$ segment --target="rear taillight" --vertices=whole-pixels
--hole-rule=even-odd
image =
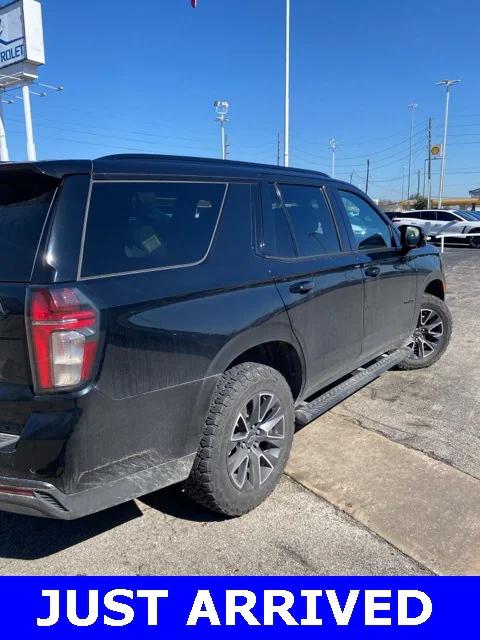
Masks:
[[[98,312],[89,300],[78,290],[71,288],[59,288],[45,289],[34,289],[30,294],[29,313],[30,347],[37,391],[51,391],[73,389],[83,385],[91,379],[96,358],[99,338],[99,323]]]

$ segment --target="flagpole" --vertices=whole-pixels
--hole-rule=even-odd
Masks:
[[[285,37],[285,111],[284,118],[285,116],[284,129],[284,164],[287,168],[289,165],[289,152],[290,118],[290,0],[286,0],[286,14]]]

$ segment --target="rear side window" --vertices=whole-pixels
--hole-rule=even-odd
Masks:
[[[81,276],[86,277],[124,273],[193,264],[202,260],[207,254],[218,220],[227,185],[222,183],[124,182],[94,182],[92,189],[84,245]]]
[[[54,194],[54,190],[43,193],[29,199],[17,200],[17,194],[13,198],[5,194],[2,187],[0,198],[0,281],[21,281],[26,282],[30,280],[33,265],[42,232]]]
[[[265,244],[264,249],[265,254],[274,257],[313,257],[321,255],[336,253],[340,251],[340,244],[334,220],[322,190],[317,187],[278,184],[269,186],[270,193],[268,204],[271,204],[271,211],[266,212]]]
[[[286,212],[291,224],[298,250],[299,256],[304,257],[336,253],[340,251],[340,244],[332,214],[329,208],[322,190],[316,187],[289,185],[278,185]]]

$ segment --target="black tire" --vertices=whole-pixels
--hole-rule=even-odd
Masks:
[[[412,355],[400,363],[397,367],[403,370],[413,370],[425,368],[430,366],[439,360],[447,348],[450,340],[452,329],[452,316],[445,302],[438,298],[429,294],[424,294],[416,329],[410,343],[412,350]],[[435,345],[431,351],[425,349],[425,343],[420,350],[415,343],[422,340],[428,344]],[[440,334],[440,325],[436,326],[435,331],[429,332],[428,327],[429,325],[433,327],[437,321],[436,317],[442,322]],[[427,312],[431,312],[430,317]]]
[[[278,482],[288,458],[294,432],[294,405],[290,387],[279,372],[267,366],[255,363],[244,363],[228,370],[220,377],[213,394],[197,455],[185,486],[186,494],[199,504],[228,516],[239,516],[253,509],[266,499]],[[259,419],[264,411],[263,421],[256,423],[255,415]],[[234,467],[241,459],[238,468]]]
[[[480,249],[480,236],[470,236],[468,239],[470,247],[474,248],[475,249]],[[471,232],[474,233],[480,233],[480,229],[475,229]]]

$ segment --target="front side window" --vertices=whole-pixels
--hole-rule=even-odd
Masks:
[[[453,214],[449,212],[445,211],[441,211],[437,212],[437,220],[440,221],[455,221],[459,219]]]
[[[283,205],[294,235],[299,257],[305,257],[336,253],[340,251],[340,244],[334,220],[322,190],[316,187],[289,185],[278,185]]]
[[[365,200],[359,196],[350,192],[344,191],[339,191],[341,199],[351,226],[357,249],[362,250],[367,250],[385,248],[390,248],[395,246],[389,226],[374,208]]]
[[[206,255],[217,223],[227,186],[223,184],[202,183],[94,182],[92,191],[86,229],[81,276],[86,277],[122,273],[192,264],[201,261]]]

